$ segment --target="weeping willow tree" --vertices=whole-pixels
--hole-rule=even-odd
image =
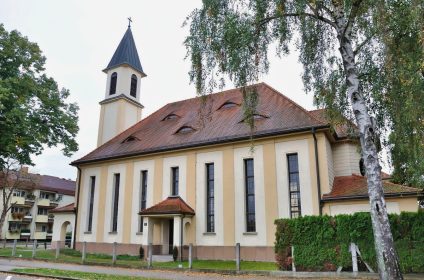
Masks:
[[[393,96],[394,89],[401,91],[404,85],[396,79],[396,72],[403,67],[403,62],[396,59],[396,52],[402,53],[404,44],[397,45],[393,38],[403,33],[392,20],[402,21],[402,28],[407,28],[406,37],[413,33],[422,34],[422,20],[423,4],[422,0],[397,1],[391,0],[300,0],[294,1],[280,0],[204,0],[202,7],[193,11],[188,17],[186,22],[190,24],[190,33],[185,42],[192,65],[189,75],[199,94],[204,95],[225,84],[227,78],[242,89],[245,98],[244,113],[250,119],[249,124],[253,126],[252,117],[258,98],[253,85],[269,68],[269,46],[276,44],[277,55],[285,55],[289,53],[289,46],[293,41],[300,54],[299,59],[304,66],[303,79],[305,90],[313,93],[317,104],[328,109],[330,116],[341,116],[354,121],[358,128],[362,157],[366,171],[378,267],[381,279],[402,279],[398,256],[394,247],[384,197],[381,176],[381,168],[378,155],[380,144],[379,136],[384,130],[393,127],[392,111],[387,108],[397,101]],[[408,9],[416,10],[406,21],[401,13],[407,13]],[[409,95],[422,94],[422,88],[420,92],[407,91]]]

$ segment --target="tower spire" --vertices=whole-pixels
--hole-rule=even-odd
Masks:
[[[128,17],[128,22],[129,20],[128,24],[128,28],[132,28],[131,27],[132,20],[131,17]]]

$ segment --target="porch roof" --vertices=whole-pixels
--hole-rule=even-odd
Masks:
[[[140,211],[139,214],[141,216],[148,216],[169,215],[191,215],[191,216],[195,215],[195,211],[179,196],[170,196],[162,201],[150,207]]]

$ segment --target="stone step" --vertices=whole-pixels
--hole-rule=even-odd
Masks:
[[[173,261],[173,256],[171,255],[152,255],[152,261],[155,262],[169,262]]]

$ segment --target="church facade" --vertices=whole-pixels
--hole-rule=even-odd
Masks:
[[[236,242],[241,244],[243,260],[274,260],[275,218],[293,218],[306,215],[331,215],[368,210],[366,178],[360,175],[359,164],[360,157],[358,140],[349,137],[343,127],[332,129],[326,120],[323,110],[308,111],[263,82],[255,86],[259,100],[254,118],[255,126],[253,133],[244,121],[242,109],[243,96],[239,88],[209,95],[206,101],[194,98],[168,104],[149,116],[141,118],[142,107],[140,100],[150,93],[140,93],[140,80],[146,76],[141,65],[130,28],[128,28],[109,64],[104,71],[107,75],[105,99],[100,102],[101,110],[98,135],[98,148],[72,163],[79,170],[77,191],[75,245],[78,250],[86,242],[88,252],[112,253],[113,243],[117,243],[118,254],[138,254],[140,246],[153,245],[153,254],[171,254],[174,246],[184,250],[189,243],[193,244],[194,256],[200,259],[234,259]],[[384,179],[388,212],[418,211],[417,198],[420,194],[417,189],[396,185]]]

